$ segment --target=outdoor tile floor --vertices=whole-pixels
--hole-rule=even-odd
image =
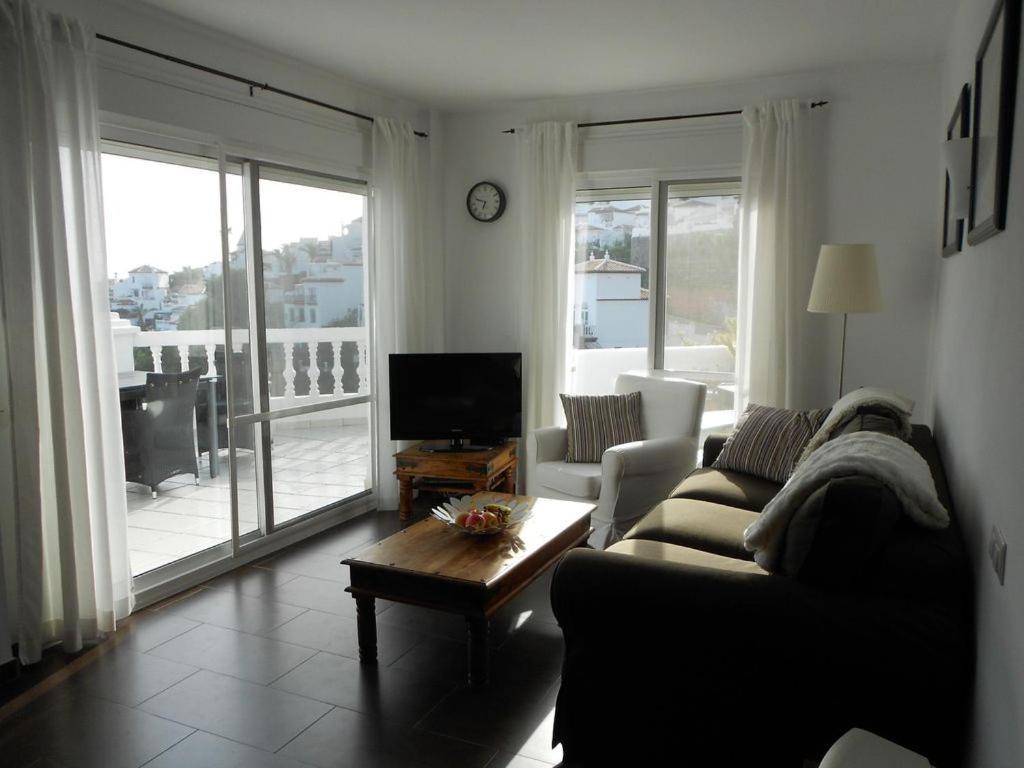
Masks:
[[[199,485],[190,474],[176,476],[159,485],[157,498],[153,500],[149,487],[127,482],[129,548],[133,575],[137,575],[230,540],[230,485],[227,450],[220,453],[220,471],[216,478],[210,478],[207,454],[201,456]],[[283,522],[359,493],[369,487],[369,439],[366,425],[292,423],[290,419],[274,423],[272,454],[275,520]],[[253,451],[239,450],[238,455],[239,519],[242,534],[257,527],[257,489]]]

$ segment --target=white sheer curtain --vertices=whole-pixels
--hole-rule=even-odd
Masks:
[[[524,278],[521,325],[524,353],[525,431],[563,422],[558,394],[565,391],[572,333],[571,312],[571,270],[573,262],[575,193],[578,145],[577,130],[574,123],[545,122],[516,128],[522,197],[519,203],[521,214],[521,249]]]
[[[808,203],[809,176],[805,130],[805,107],[794,99],[748,107],[744,111],[744,147],[739,249],[739,300],[737,330],[737,408],[739,412],[750,402],[781,407],[794,406],[800,390],[800,328],[806,309],[810,249]]]
[[[14,631],[23,663],[38,660],[45,644],[62,640],[65,650],[74,651],[131,612],[132,602],[120,422],[102,227],[94,38],[75,21],[37,9],[23,0],[0,0],[0,258],[12,404],[16,508],[2,518],[2,535],[16,540]]]
[[[390,440],[388,354],[405,352],[441,352],[443,345],[443,265],[437,244],[430,241],[427,229],[427,179],[424,141],[416,137],[410,124],[389,118],[375,117],[373,131],[372,208],[372,238],[374,258],[375,354],[377,365],[375,378],[378,437],[378,487],[379,505],[384,508],[398,508],[398,488],[394,476],[396,443]]]

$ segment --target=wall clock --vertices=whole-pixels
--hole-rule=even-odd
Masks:
[[[503,215],[506,205],[506,197],[503,189],[495,183],[484,181],[476,184],[469,190],[466,201],[467,208],[471,216],[478,221],[487,223],[495,221]]]

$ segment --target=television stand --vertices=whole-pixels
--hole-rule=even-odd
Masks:
[[[479,445],[475,445],[466,442],[461,438],[451,438],[446,445],[440,440],[436,444],[429,441],[421,443],[420,446],[423,451],[435,453],[459,453],[482,452],[492,450],[493,446]]]
[[[518,462],[516,441],[507,441],[492,447],[473,446],[455,450],[450,446],[445,450],[438,451],[429,443],[421,443],[395,454],[396,464],[395,474],[398,479],[400,488],[399,513],[402,520],[408,519],[412,511],[413,490],[417,488],[427,491],[451,495],[460,495],[486,491],[496,491],[504,493],[515,493],[516,470]]]

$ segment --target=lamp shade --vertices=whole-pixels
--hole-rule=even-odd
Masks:
[[[881,310],[881,295],[874,246],[869,244],[826,244],[821,246],[808,304],[808,311],[824,313],[862,313]]]

